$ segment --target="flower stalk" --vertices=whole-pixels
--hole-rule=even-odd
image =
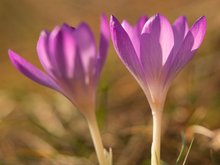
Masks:
[[[100,132],[98,126],[95,114],[93,113],[91,113],[91,114],[87,116],[86,120],[87,120],[90,132],[93,142],[95,149],[98,159],[100,165],[111,165],[107,163],[109,162],[108,161],[106,156],[105,155],[105,151],[104,147],[102,143]],[[92,112],[94,112],[93,110]]]
[[[154,111],[152,112],[153,120],[153,134],[151,150],[151,165],[160,165],[160,154],[161,138],[161,132],[162,116],[162,111]]]

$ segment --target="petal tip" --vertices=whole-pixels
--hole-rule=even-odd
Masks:
[[[200,21],[202,25],[206,27],[207,21],[206,17],[204,16],[203,16],[198,19],[199,23]]]
[[[113,27],[114,27],[119,23],[115,16],[111,15],[110,20],[110,26]]]
[[[107,17],[105,13],[102,13],[101,16],[101,20],[106,20],[107,22]]]
[[[17,56],[15,52],[13,50],[9,49],[8,50],[8,54],[11,61],[14,61],[15,56]]]
[[[49,33],[45,30],[44,30],[40,32],[40,37],[46,37],[48,34]]]

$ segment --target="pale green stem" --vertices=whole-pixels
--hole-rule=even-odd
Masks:
[[[151,165],[160,165],[160,153],[161,137],[161,129],[162,115],[162,111],[156,110],[152,110],[153,120],[153,139],[151,149]]]
[[[101,137],[100,132],[98,128],[96,117],[94,113],[93,113],[88,116],[87,115],[87,120],[89,128],[93,142],[95,149],[98,159],[100,165],[108,165],[107,157],[105,156],[104,152],[104,148],[103,146]]]

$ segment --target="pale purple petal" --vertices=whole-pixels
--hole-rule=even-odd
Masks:
[[[61,92],[59,86],[55,83],[53,79],[52,79],[46,74],[28,62],[17,54],[11,50],[9,50],[8,53],[11,60],[14,66],[22,73],[32,80],[43,85]]]
[[[65,70],[66,69],[61,68],[60,70],[59,65],[60,67],[59,57],[57,53],[56,54],[57,49],[60,49],[60,45],[59,47],[56,47],[56,43],[60,41],[57,41],[57,35],[59,34],[61,30],[61,26],[56,26],[49,35],[48,41],[48,45],[45,46],[49,47],[47,49],[48,54],[49,54],[51,66],[52,66],[51,71],[48,69],[47,71],[52,74],[53,77],[61,77],[63,74]],[[63,52],[62,54],[59,56],[63,56]],[[63,62],[62,59],[61,61]]]
[[[125,20],[124,20],[121,25],[127,33],[133,45],[137,55],[139,58],[140,50],[140,34],[138,34],[138,32],[136,28],[131,25]]]
[[[83,23],[79,25],[74,32],[74,37],[77,43],[77,48],[78,46],[79,51],[82,61],[85,72],[89,75],[93,75],[95,72],[95,65],[97,57],[96,46],[95,40],[92,32],[88,25],[84,23]]]
[[[142,33],[140,44],[141,42],[140,49],[140,60],[144,69],[147,81],[155,80],[160,73],[160,72],[162,68],[162,52],[161,47],[158,41],[158,40],[153,34],[149,33],[150,34],[147,33],[143,34]]]
[[[137,22],[136,27],[137,30],[139,35],[141,34],[143,28],[145,23],[147,22],[148,18],[147,16],[141,16]]]
[[[73,64],[74,68],[73,69],[75,73],[73,74],[71,78],[65,79],[59,79],[58,81],[61,85],[63,89],[68,96],[73,102],[73,99],[80,99],[80,93],[84,94],[87,90],[86,85],[88,84],[86,78],[85,72],[82,61],[81,56],[77,47],[75,54],[74,65]]]
[[[180,18],[177,18],[173,25],[174,41],[174,46],[172,52],[173,50],[173,54],[176,54],[180,47],[185,37],[188,32],[189,29],[186,17],[182,16],[178,17]]]
[[[96,79],[98,79],[99,75],[104,64],[106,59],[108,49],[109,45],[110,34],[109,30],[109,26],[107,18],[105,15],[102,15],[101,20],[101,26],[100,24],[101,28],[100,31],[101,31],[100,35],[99,50],[97,58],[96,75]]]
[[[164,71],[163,73],[165,78],[165,83],[169,81],[174,78],[179,71],[189,62],[195,52],[196,51],[192,51],[193,44],[194,42],[194,38],[191,32],[189,31],[182,44],[181,47],[175,56],[172,56],[175,58],[170,58],[165,65],[163,71]]]
[[[177,18],[173,25],[174,41],[174,45],[172,51],[169,56],[165,64],[164,69],[165,75],[168,74],[167,77],[172,70],[173,70],[174,74],[176,71],[177,70],[173,68],[177,68],[175,67],[179,65],[178,59],[181,59],[181,61],[183,57],[178,57],[178,50],[179,52],[181,48],[182,50],[182,45],[185,38],[189,30],[188,24],[186,18],[183,16],[179,16],[181,17]],[[193,44],[190,42],[189,42],[188,44]],[[189,39],[188,37],[187,42]],[[193,39],[189,40],[191,41]],[[189,46],[191,47],[193,45]],[[186,44],[185,42],[184,44]]]
[[[190,30],[188,30],[187,34],[184,39],[181,45],[176,48],[177,51],[173,51],[167,61],[167,62],[164,67],[164,74],[166,78],[165,82],[170,81],[174,78],[177,73],[190,61],[195,53],[196,49],[200,46],[205,34],[206,28],[206,22],[205,17],[201,17],[192,27]],[[182,33],[186,34],[185,33],[184,27],[185,21],[181,21],[183,22],[179,24],[179,26],[183,26],[182,29]],[[183,35],[181,38],[179,37],[181,39],[182,39]]]
[[[136,78],[140,81],[140,80],[145,81],[143,70],[136,53],[131,41],[128,35],[116,18],[113,16],[111,16],[110,23],[110,28],[113,44],[115,48],[117,53],[126,66]]]
[[[136,25],[133,26],[129,24],[126,20],[123,20],[121,26],[122,24],[122,26],[127,33],[133,45],[135,50],[138,57],[139,59],[140,55],[140,40],[141,32],[145,22],[147,21],[147,17],[146,16],[142,16],[138,21]]]
[[[65,24],[61,25],[63,26],[54,29],[50,35],[49,39],[49,51],[51,59],[51,64],[53,64],[55,69],[54,74],[56,77],[67,78],[71,78],[74,72],[73,67],[74,69],[74,65],[73,61],[74,61],[76,45],[74,40],[73,33],[74,29]]]
[[[90,81],[86,79],[89,77],[86,77],[85,71],[83,65],[82,57],[79,52],[78,50],[77,53],[74,63],[75,61],[75,67],[74,69],[75,73],[73,78],[72,81],[73,84],[72,85],[74,89],[73,88],[73,92],[77,90],[81,90],[78,92],[82,92],[83,90],[87,91],[86,90],[85,86],[88,85],[89,85],[87,81]]]
[[[168,20],[163,16],[159,14],[157,14],[157,15],[150,18],[145,24],[142,31],[142,34],[149,33],[150,33],[151,37],[152,38],[154,43],[152,44],[159,44],[161,48],[159,49],[158,53],[162,52],[160,53],[162,54],[155,54],[156,57],[153,58],[158,59],[162,59],[158,61],[158,65],[162,64],[163,65],[166,61],[174,45],[174,39],[172,27]]]
[[[53,67],[51,63],[50,55],[49,53],[48,46],[49,36],[49,32],[45,31],[42,31],[39,38],[37,45],[37,51],[39,59],[41,63],[45,70],[49,73],[51,73],[51,71]]]
[[[199,18],[194,24],[191,28],[190,30],[194,38],[194,44],[192,48],[192,50],[194,50],[198,49],[202,42],[204,38],[206,31],[206,19],[203,15],[203,17]]]

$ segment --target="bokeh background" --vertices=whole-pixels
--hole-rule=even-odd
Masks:
[[[193,135],[195,139],[187,161],[188,165],[220,165],[220,32],[219,0],[190,0],[180,1],[170,0],[164,1],[140,0],[20,0],[0,0],[0,132],[0,165],[96,165],[97,162],[87,125],[83,117],[66,98],[56,92],[41,86],[29,80],[13,68],[8,58],[7,51],[11,48],[36,65],[40,67],[36,52],[36,44],[41,30],[46,29],[50,30],[55,26],[64,22],[76,27],[82,21],[87,22],[92,28],[98,42],[99,34],[100,13],[104,13],[109,17],[112,13],[120,20],[126,19],[134,24],[141,15],[151,16],[157,13],[164,14],[172,23],[179,15],[185,15],[191,25],[200,16],[205,15],[208,21],[207,32],[204,42],[189,65],[180,73],[173,83],[168,95],[164,112],[162,146],[162,160],[170,165],[174,164],[180,151],[182,143],[181,133],[185,134],[186,146],[184,153],[185,154]],[[152,118],[148,103],[140,87],[119,60],[111,43],[106,64],[102,73],[101,79],[97,93],[97,115],[105,148],[112,147],[115,165],[150,165],[150,153]]]

